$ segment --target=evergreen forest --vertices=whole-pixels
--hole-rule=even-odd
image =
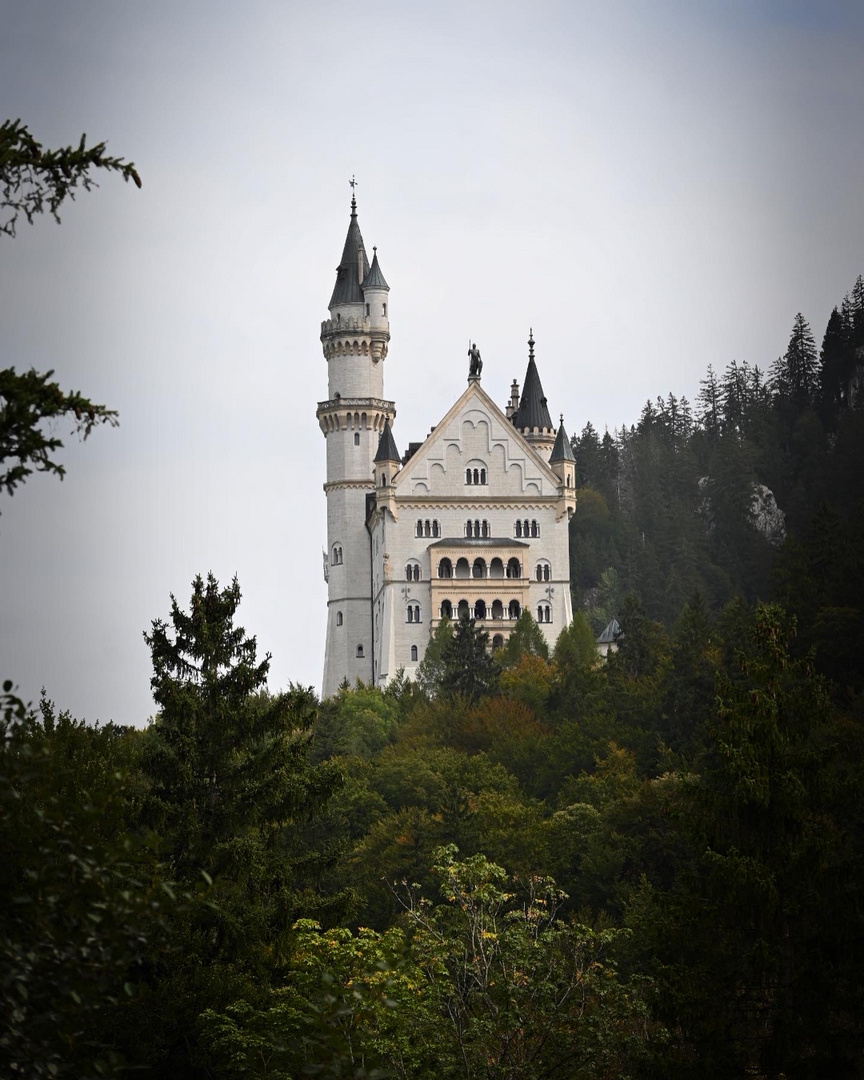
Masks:
[[[527,611],[502,650],[469,618],[436,629],[415,683],[401,676],[384,688],[348,684],[327,701],[302,686],[268,689],[269,661],[240,623],[240,584],[203,576],[145,631],[157,712],[142,728],[87,724],[45,697],[32,709],[6,681],[0,703],[4,737],[0,765],[0,1075],[24,1078],[150,1077],[165,1080],[299,1080],[303,1077],[427,1080],[711,1080],[736,1077],[807,1080],[864,1076],[864,683],[864,282],[860,277],[828,321],[820,349],[803,315],[796,316],[786,350],[766,371],[733,361],[722,374],[707,370],[695,403],[671,395],[646,404],[637,424],[601,436],[590,424],[572,441],[581,485],[570,534],[575,619],[551,649]],[[594,640],[615,619],[616,647],[601,660]],[[33,402],[55,401],[45,379],[30,386]]]

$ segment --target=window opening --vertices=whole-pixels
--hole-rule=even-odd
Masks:
[[[341,611],[337,611],[336,616],[336,626],[343,626],[343,614]]]
[[[358,644],[356,648],[356,658],[364,658],[364,648],[362,644]]]
[[[412,645],[410,655],[412,661],[418,661],[418,648],[416,645]]]

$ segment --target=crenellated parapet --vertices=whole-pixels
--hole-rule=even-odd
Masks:
[[[384,399],[368,397],[360,398],[339,397],[318,403],[316,414],[322,432],[326,435],[334,431],[359,431],[364,430],[381,433],[388,418],[392,424],[396,414],[395,403]]]

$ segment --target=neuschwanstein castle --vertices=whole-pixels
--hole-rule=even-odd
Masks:
[[[575,509],[574,457],[562,423],[554,428],[535,363],[533,335],[522,393],[514,379],[509,402],[503,410],[482,390],[480,353],[472,347],[467,388],[423,442],[411,442],[400,456],[394,436],[395,403],[384,398],[383,371],[389,344],[389,289],[374,249],[370,266],[357,219],[356,200],[352,197],[350,223],[321,339],[328,366],[329,398],[318,404],[317,417],[326,439],[328,554],[324,555],[329,609],[322,695],[332,696],[344,679],[384,685],[401,667],[411,677],[423,657],[430,635],[443,618],[457,619],[465,611],[489,632],[493,647],[503,645],[523,609],[530,609],[551,644],[572,618],[569,575],[568,522]]]

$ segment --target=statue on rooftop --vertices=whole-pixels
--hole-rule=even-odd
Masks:
[[[480,378],[483,365],[479,349],[477,348],[476,343],[472,343],[468,351],[469,359],[469,378]]]

